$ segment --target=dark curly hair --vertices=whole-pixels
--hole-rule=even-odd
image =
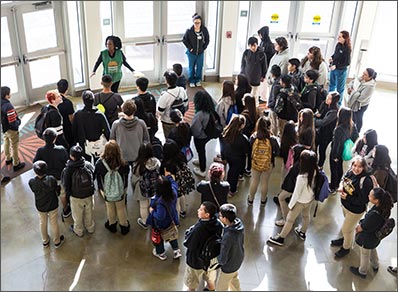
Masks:
[[[376,204],[376,208],[380,214],[384,219],[388,219],[390,217],[391,213],[391,209],[393,208],[393,204],[394,204],[391,196],[388,192],[381,188],[377,187],[370,192],[371,195],[373,192],[373,197],[379,201],[379,202],[380,203]]]
[[[201,111],[205,112],[210,113],[215,111],[215,104],[212,97],[210,95],[207,91],[201,90],[197,92],[196,92],[193,98],[195,113]]]

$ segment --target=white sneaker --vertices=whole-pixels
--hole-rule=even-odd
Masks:
[[[199,159],[194,159],[192,162],[193,165],[199,166],[200,164]]]
[[[197,83],[196,81],[196,86],[201,86],[201,82],[199,80]]]
[[[180,249],[176,249],[178,250],[174,250],[174,259],[177,259],[181,257],[182,255]]]
[[[191,83],[188,85],[192,88],[196,87],[195,86],[195,83]]]
[[[285,225],[285,221],[282,217],[282,219],[275,221],[275,225],[281,227],[283,227]]]
[[[167,256],[165,252],[161,254],[157,254],[156,249],[157,248],[153,248],[152,253],[153,255],[163,261],[167,259]]]
[[[206,176],[206,172],[204,170],[203,172],[199,169],[201,168],[195,167],[193,171],[195,174],[199,176],[204,177]]]

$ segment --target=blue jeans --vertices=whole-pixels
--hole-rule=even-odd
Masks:
[[[338,103],[340,106],[342,103],[345,86],[347,74],[347,68],[345,69],[336,69],[332,71],[330,71],[330,75],[329,92],[338,90],[337,91],[340,95],[340,99]]]
[[[188,70],[188,78],[190,83],[196,83],[201,81],[202,76],[202,72],[204,60],[204,53],[197,55],[193,54],[187,50],[186,53],[188,57],[188,61],[189,65]]]

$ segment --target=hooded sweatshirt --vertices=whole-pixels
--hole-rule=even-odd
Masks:
[[[224,228],[224,232],[222,237],[220,254],[218,257],[218,262],[221,266],[222,272],[227,273],[232,273],[237,271],[240,267],[243,261],[244,257],[244,226],[242,222],[239,218],[236,218],[233,224]]]
[[[254,53],[250,49],[246,49],[243,54],[241,64],[241,73],[247,76],[248,81],[251,86],[259,86],[262,78],[264,78],[266,74],[268,65],[266,57],[263,48],[259,47]]]
[[[261,35],[261,41],[259,47],[263,48],[264,51],[266,55],[267,60],[267,64],[269,64],[272,57],[275,53],[275,50],[274,45],[271,40],[269,36],[269,28],[268,26],[264,26],[256,32],[260,35]]]
[[[123,158],[129,162],[135,161],[137,158],[139,149],[142,144],[150,142],[149,138],[149,134],[145,122],[135,117],[131,119],[127,119],[123,117],[113,123],[111,130],[110,139],[116,140],[116,142],[120,145]]]
[[[359,110],[370,103],[370,100],[374,92],[376,84],[376,80],[372,79],[368,81],[361,80],[357,90],[353,91],[350,95],[347,102],[347,106],[353,110],[355,112]]]

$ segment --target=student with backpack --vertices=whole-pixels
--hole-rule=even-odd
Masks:
[[[165,139],[167,138],[171,130],[175,125],[170,118],[170,110],[177,108],[184,114],[188,108],[188,97],[185,89],[176,85],[177,79],[177,75],[173,70],[169,70],[164,73],[164,76],[167,87],[167,90],[162,92],[158,101],[157,105],[157,109],[162,125]]]
[[[145,111],[143,103],[141,99],[133,99],[137,109],[136,108],[135,116],[140,119],[144,121],[147,127],[148,132],[151,143],[153,143],[155,139],[156,140],[155,136],[158,130],[158,121],[155,117],[151,112],[147,112]]]
[[[366,161],[369,167],[372,167],[372,164],[374,160],[374,149],[378,144],[378,135],[375,129],[367,129],[363,134],[361,138],[356,140],[353,149],[352,148],[353,155],[359,155],[365,158]]]
[[[19,139],[19,127],[21,122],[16,111],[14,107],[10,101],[11,96],[11,92],[10,88],[6,86],[1,86],[1,123],[3,132],[5,161],[6,165],[13,164],[13,170],[17,171],[25,167],[25,162],[21,162],[18,155]]]
[[[95,224],[92,213],[93,209],[93,197],[95,189],[94,184],[94,168],[92,164],[84,159],[83,154],[83,150],[79,145],[71,146],[70,153],[70,157],[62,173],[61,177],[62,183],[65,189],[66,195],[70,198],[70,202],[72,211],[72,216],[74,224],[70,226],[70,230],[78,237],[83,237],[85,228],[91,235],[95,230]]]
[[[128,179],[129,169],[128,165],[121,156],[121,151],[119,146],[113,139],[105,144],[105,148],[100,159],[96,162],[94,176],[97,180],[99,190],[102,196],[104,197],[107,214],[107,221],[105,222],[105,226],[111,233],[116,233],[118,220],[119,218],[119,224],[122,234],[124,235],[128,233],[130,229],[130,225],[127,219],[127,214],[125,200]]]
[[[101,83],[103,87],[102,91],[95,94],[94,105],[103,113],[104,113],[108,121],[110,127],[112,127],[113,122],[117,120],[119,117],[118,115],[121,110],[121,106],[123,102],[121,95],[111,89],[113,82],[112,76],[108,74],[102,75]]]
[[[201,195],[201,200],[200,198],[201,203],[208,201],[214,203],[217,207],[217,213],[221,205],[227,203],[228,198],[228,194],[230,190],[230,186],[228,182],[223,180],[225,175],[224,166],[222,163],[213,162],[209,168],[209,181],[201,180],[197,185],[196,189]]]
[[[340,195],[344,220],[341,230],[342,237],[331,241],[331,246],[342,246],[335,254],[336,258],[341,258],[347,255],[350,251],[352,247],[354,236],[355,227],[366,211],[369,200],[368,196],[372,188],[376,186],[375,183],[369,173],[367,164],[364,158],[356,155],[352,160],[350,169],[346,172],[341,180],[338,192]]]
[[[133,98],[136,102],[137,99],[141,99],[143,103],[145,112],[149,112],[153,114],[152,115],[156,117],[156,100],[154,96],[149,92],[147,91],[148,87],[149,81],[146,77],[141,77],[136,80],[137,93],[139,94]]]
[[[155,244],[153,241],[154,247],[151,254],[163,261],[167,259],[167,257],[164,246],[164,241],[168,241],[173,249],[174,259],[179,259],[182,255],[178,243],[178,231],[177,226],[179,226],[179,222],[178,213],[176,208],[177,198],[177,192],[178,186],[174,179],[176,177],[165,169],[165,176],[160,176],[156,185],[156,195],[151,200],[149,211],[150,213],[145,224],[151,225],[153,229],[158,229],[161,235],[160,242]],[[176,234],[174,234],[172,238],[165,238],[164,231],[173,226],[176,230]]]
[[[267,199],[268,187],[269,181],[272,171],[275,166],[275,156],[279,155],[279,146],[277,141],[273,136],[272,138],[270,132],[271,123],[268,117],[260,117],[257,121],[255,131],[251,137],[250,137],[252,165],[252,178],[250,184],[249,195],[247,199],[248,205],[252,206],[257,189],[261,180],[261,206],[265,206]]]
[[[318,172],[317,163],[317,158],[316,153],[310,150],[303,150],[300,155],[299,174],[297,178],[292,197],[289,203],[289,212],[287,215],[286,221],[280,233],[271,237],[267,242],[280,246],[284,245],[284,240],[291,230],[296,219],[301,214],[303,217],[303,221],[301,227],[295,227],[294,230],[298,237],[302,240],[306,239],[306,233],[310,220],[310,208],[314,198],[315,178]]]
[[[240,291],[241,289],[239,280],[238,271],[242,264],[244,259],[244,226],[242,220],[237,217],[237,212],[236,207],[232,204],[223,204],[220,208],[219,220],[224,224],[223,233],[221,243],[220,253],[218,257],[218,263],[221,267],[221,271],[218,278],[216,290],[219,291]]]
[[[46,175],[52,175],[57,181],[57,183],[60,187],[60,196],[61,202],[63,206],[62,213],[63,218],[68,218],[71,214],[71,210],[70,203],[66,195],[65,190],[61,182],[61,175],[64,168],[68,160],[68,152],[63,146],[54,144],[57,136],[56,130],[53,128],[48,128],[44,131],[43,136],[46,144],[38,149],[33,160],[35,162],[40,160],[45,161],[47,165],[46,170]]]
[[[193,160],[192,164],[199,166],[194,168],[193,172],[199,176],[204,177],[206,176],[206,145],[213,137],[209,136],[210,132],[215,129],[214,125],[209,125],[214,127],[208,127],[209,123],[212,121],[211,116],[218,119],[219,123],[219,118],[215,110],[215,106],[212,97],[205,91],[201,90],[201,91],[196,92],[193,99],[195,111],[195,115],[191,123],[191,128],[192,134],[194,138],[194,143],[196,150],[198,154],[198,160]]]
[[[382,189],[376,187],[370,191],[368,196],[369,202],[373,204],[373,207],[366,213],[364,218],[360,220],[355,229],[356,232],[355,239],[356,244],[360,246],[360,267],[350,266],[350,271],[364,280],[367,276],[370,265],[374,272],[377,273],[379,266],[379,261],[376,248],[380,244],[381,240],[380,236],[376,233],[381,230],[391,214],[391,210],[393,207],[393,203],[390,194]]]
[[[245,95],[245,94],[249,93],[250,94],[252,89],[249,83],[248,82],[247,77],[243,74],[239,74],[236,76],[235,83],[235,88],[236,86],[235,93],[235,100],[237,107],[237,109],[239,114],[244,110],[243,99]]]
[[[233,113],[234,114],[238,114],[237,105],[236,107],[235,98],[234,84],[232,81],[224,80],[222,86],[222,95],[218,101],[216,108],[216,112],[217,112],[220,118],[221,125],[224,127],[228,124],[231,119]]]
[[[184,155],[187,163],[193,158],[193,154],[192,150],[190,146],[192,136],[192,132],[189,123],[185,122],[182,113],[177,109],[173,109],[170,113],[170,119],[175,123],[175,127],[170,132],[168,139],[174,140],[177,144],[179,149]]]
[[[46,175],[47,165],[45,161],[39,160],[33,163],[33,169],[36,175],[36,177],[30,179],[28,184],[35,196],[35,204],[38,212],[40,223],[40,228],[43,247],[49,247],[50,243],[50,238],[48,234],[48,220],[50,223],[55,248],[59,248],[64,243],[65,239],[64,235],[60,235],[58,221],[58,201],[59,187],[55,178],[51,175]]]
[[[137,224],[142,228],[146,230],[149,226],[146,223],[149,213],[150,199],[157,194],[157,190],[156,186],[160,173],[160,167],[161,163],[154,155],[152,145],[149,143],[145,143],[141,145],[138,153],[138,157],[134,164],[132,177],[133,199],[138,200],[140,208],[140,216],[137,220]]]
[[[283,133],[279,133],[279,122],[277,114],[274,109],[275,109],[276,98],[279,94],[281,89],[280,78],[281,80],[281,69],[278,65],[274,64],[270,70],[270,75],[272,82],[270,92],[269,91],[268,103],[267,105],[270,110],[269,112],[269,116],[271,120],[272,130],[273,135],[281,137]]]
[[[203,279],[206,283],[206,289],[211,290],[215,290],[215,284],[217,273],[217,269],[207,269],[202,252],[206,248],[205,244],[209,242],[208,240],[211,236],[214,240],[221,239],[221,235],[223,228],[221,223],[216,216],[217,206],[211,202],[205,201],[200,206],[197,213],[199,219],[197,223],[196,223],[186,230],[185,235],[184,245],[187,249],[186,254],[186,267],[184,277],[184,284],[188,287],[188,291],[194,291],[198,288],[200,280]],[[212,256],[217,257],[219,252],[219,249],[217,254],[216,250]]]
[[[224,145],[223,149],[221,153],[222,159],[227,161],[229,168],[228,172],[227,179],[230,185],[230,192],[228,196],[232,198],[237,192],[237,187],[239,176],[243,172],[245,168],[246,156],[250,154],[250,144],[247,137],[246,137],[241,133],[245,125],[246,121],[245,117],[242,115],[238,115],[233,117],[229,124],[225,127],[222,136]]]
[[[319,86],[316,81],[317,81],[319,75],[317,71],[315,70],[310,69],[304,73],[304,79],[305,85],[300,94],[300,97],[303,107],[311,109],[314,112],[316,112],[317,102],[317,98],[318,86]]]
[[[304,82],[304,75],[300,67],[300,63],[299,59],[295,58],[292,58],[288,60],[288,65],[287,70],[288,68],[288,74],[292,79],[292,84],[294,85],[295,89],[297,92],[301,92],[304,87],[305,83]]]

